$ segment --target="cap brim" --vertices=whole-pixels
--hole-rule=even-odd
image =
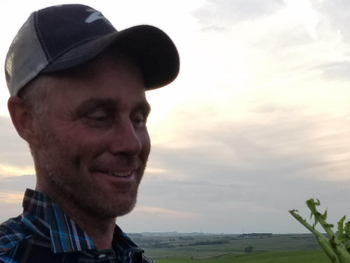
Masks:
[[[180,64],[178,52],[172,40],[161,30],[155,27],[146,25],[142,25],[129,28],[122,31],[112,33],[103,37],[86,42],[72,48],[53,60],[41,73],[50,73],[68,69],[84,64],[97,56],[109,47],[114,46],[119,49],[126,50],[139,64],[143,72],[146,90],[159,88],[172,82],[178,76]]]

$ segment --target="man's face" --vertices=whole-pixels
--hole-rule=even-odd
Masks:
[[[146,126],[146,122],[150,109],[145,97],[145,90],[142,77],[138,69],[129,62],[113,62],[106,58],[97,62],[92,63],[87,69],[74,74],[51,77],[45,76],[45,82],[50,89],[48,99],[48,109],[45,121],[40,123],[40,144],[36,166],[38,179],[38,187],[61,205],[69,203],[70,209],[78,209],[96,217],[111,218],[123,215],[131,211],[136,202],[137,190],[144,171],[150,150],[150,142]]]

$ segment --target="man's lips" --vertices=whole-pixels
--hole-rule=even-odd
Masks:
[[[103,172],[106,173],[109,175],[116,177],[127,177],[132,175],[133,171],[127,171],[123,172]]]
[[[142,165],[140,161],[136,160],[132,161],[131,159],[127,164],[125,160],[124,163],[119,163],[117,166],[115,163],[113,164],[104,163],[93,165],[89,169],[91,173],[99,173],[111,176],[112,177],[125,178],[135,176],[142,170]]]
[[[113,170],[97,169],[89,170],[93,173],[102,174],[115,178],[132,178],[138,174],[139,173],[139,169],[135,169],[131,168],[132,169],[125,169],[117,171]]]

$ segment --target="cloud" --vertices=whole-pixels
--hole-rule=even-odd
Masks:
[[[0,195],[0,203],[2,203],[17,204],[22,203],[23,197],[23,193],[11,192],[6,192],[8,193],[1,192]]]
[[[173,210],[165,208],[155,207],[142,206],[138,206],[134,209],[133,213],[134,213],[141,216],[145,214],[150,214],[153,216],[168,218],[168,217],[177,218],[189,218],[198,217],[198,215],[194,213],[184,212],[176,210]]]
[[[318,37],[315,31],[316,27],[318,23],[318,18],[316,13],[313,9],[311,3],[307,0],[284,0],[288,7],[298,18],[304,25],[307,32],[315,41]]]
[[[309,214],[304,204],[306,199],[312,198],[319,198],[324,201],[322,209],[337,201],[333,193],[346,197],[349,190],[349,184],[344,183],[340,185],[336,182],[327,182],[308,177],[302,178],[295,176],[286,176],[282,173],[269,176],[263,171],[255,173],[254,177],[248,177],[242,182],[238,180],[234,185],[216,184],[217,179],[220,175],[214,173],[211,182],[181,181],[176,179],[177,171],[173,171],[173,180],[146,174],[140,190],[138,204],[134,212],[125,217],[118,219],[121,226],[132,231],[140,231],[137,223],[141,217],[149,222],[147,229],[151,231],[161,231],[178,230],[177,226],[181,224],[182,231],[199,231],[200,226],[203,231],[234,233],[239,233],[243,230],[249,232],[303,232],[303,228],[288,214],[288,209],[299,209],[301,214],[305,216]],[[332,214],[329,218],[330,222],[336,222],[342,215],[333,212],[343,208],[339,211],[346,211],[346,207],[332,205]],[[242,177],[249,175],[249,173],[243,172]],[[169,216],[173,211],[177,216]],[[197,216],[190,216],[186,213],[194,214]],[[139,206],[141,211],[136,210]],[[231,182],[235,181],[233,176]],[[148,210],[149,206],[153,209]]]
[[[344,42],[348,43],[350,39],[350,33],[348,29],[348,20],[350,9],[348,2],[345,0],[321,1],[313,0],[312,3],[313,7],[320,15],[323,18],[318,27],[333,31],[336,34],[340,34],[344,40]]]
[[[348,146],[350,142],[349,134],[350,128],[345,115],[332,114],[326,106],[322,111],[311,112],[308,105],[282,104],[278,102],[265,101],[257,95],[253,103],[246,105],[245,117],[235,116],[234,112],[223,103],[216,110],[226,109],[233,114],[216,118],[214,104],[208,107],[213,111],[213,116],[207,113],[198,115],[198,111],[192,111],[190,107],[174,110],[169,116],[169,120],[182,124],[169,132],[175,136],[165,143],[154,145],[149,165],[162,169],[167,169],[166,173],[146,173],[140,191],[142,195],[139,202],[144,206],[155,205],[159,207],[176,209],[187,212],[195,211],[204,215],[207,220],[214,220],[214,215],[219,215],[221,221],[224,215],[238,221],[243,225],[248,225],[231,211],[239,211],[247,217],[255,213],[267,218],[265,214],[269,214],[277,221],[289,216],[285,212],[298,204],[302,207],[307,198],[315,197],[325,200],[330,199],[331,191],[346,193],[349,189],[350,178],[348,174],[350,153]],[[164,120],[163,125],[168,126]]]
[[[0,192],[3,193],[9,193],[16,192],[23,193],[27,187],[28,188],[34,189],[35,187],[35,183],[36,177],[33,175],[23,175],[21,176],[14,176],[8,177],[0,176]]]
[[[21,205],[24,193],[26,188],[35,189],[35,176],[31,175],[15,176],[5,177],[0,174],[0,223],[8,219],[9,218],[14,217],[18,215],[22,212],[22,205]]]
[[[331,81],[335,80],[340,81],[350,81],[350,61],[339,61],[341,62],[336,62],[330,63],[323,65],[321,65],[316,68],[317,69],[322,71],[322,77],[323,77],[327,80],[331,80]]]
[[[25,167],[12,166],[2,165],[0,163],[0,175],[5,176],[13,176],[27,174],[35,174],[35,170],[33,166]]]
[[[0,115],[0,139],[1,137],[0,144],[0,161],[1,159],[0,167],[0,171],[3,170],[2,172],[6,173],[13,174],[8,168],[13,167],[17,167],[17,169],[23,169],[27,170],[33,168],[33,163],[28,146],[18,135],[9,117],[3,116]]]
[[[198,20],[198,23],[202,25],[205,30],[211,29],[217,31],[221,31],[225,28],[229,27],[233,24],[244,21],[251,21],[261,17],[269,15],[284,6],[283,2],[278,0],[269,0],[264,2],[257,0],[250,0],[248,4],[246,0],[237,0],[233,1],[229,0],[209,0],[204,7],[200,8],[193,12],[193,16]]]

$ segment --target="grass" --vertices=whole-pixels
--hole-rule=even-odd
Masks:
[[[307,235],[273,235],[269,237],[264,236],[241,238],[237,237],[237,235],[228,235],[192,236],[193,240],[181,240],[180,237],[163,237],[161,238],[153,237],[157,244],[168,244],[168,247],[156,248],[150,242],[144,244],[137,242],[146,252],[148,256],[154,259],[171,258],[210,258],[226,254],[241,255],[252,254],[250,253],[245,253],[245,248],[252,246],[253,248],[253,253],[259,253],[283,251],[304,250],[310,250],[321,249],[313,235]],[[224,240],[228,242],[220,245],[209,245],[191,246],[190,244],[207,241],[217,241],[220,240]]]
[[[329,260],[322,250],[296,250],[292,251],[283,251],[273,252],[259,253],[240,255],[233,255],[214,258],[202,259],[178,258],[165,258],[156,260],[156,263],[193,263],[197,262],[206,263],[329,263]]]
[[[188,262],[215,263],[278,263],[329,263],[330,261],[320,248],[315,238],[312,234],[269,235],[263,234],[257,234],[244,236],[236,235],[203,235],[198,234],[193,234],[169,236],[159,235],[160,236],[129,235],[139,246],[145,250],[147,256],[151,258],[157,263],[184,263]],[[253,248],[251,253],[245,252],[245,249],[251,246]]]

